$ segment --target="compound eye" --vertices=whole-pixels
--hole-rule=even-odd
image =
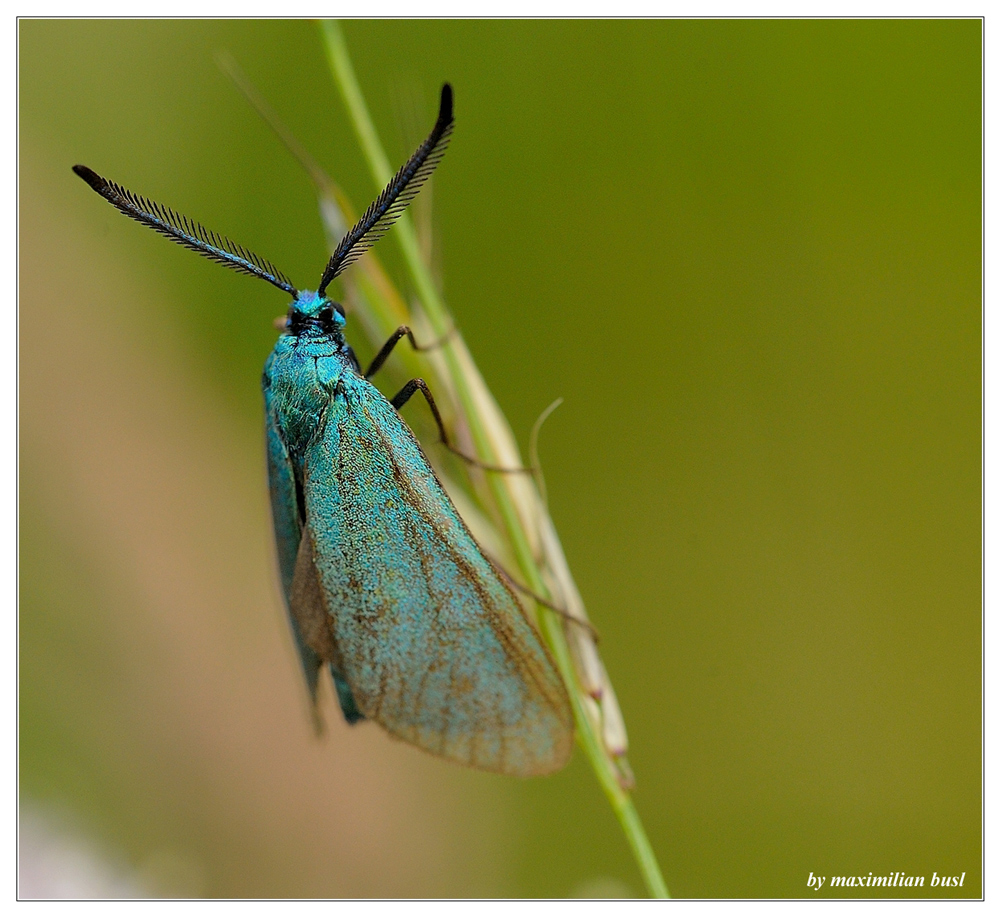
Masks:
[[[335,309],[339,314],[342,318],[346,318],[346,313],[344,307],[339,303],[335,303],[334,306]]]

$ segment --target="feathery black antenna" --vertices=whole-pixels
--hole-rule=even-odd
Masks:
[[[72,170],[98,193],[124,214],[149,227],[176,242],[238,272],[262,278],[293,296],[297,296],[297,291],[288,278],[268,261],[228,239],[209,230],[200,224],[157,203],[142,197],[100,176],[86,166],[76,164]]]
[[[329,283],[349,265],[355,262],[379,240],[398,218],[413,199],[444,155],[454,126],[452,87],[446,83],[442,87],[438,118],[430,134],[400,169],[354,227],[342,239],[325,269],[317,293],[322,297]]]

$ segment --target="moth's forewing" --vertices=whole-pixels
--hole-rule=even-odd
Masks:
[[[364,378],[343,377],[344,395],[329,404],[322,435],[315,438],[306,455],[304,489],[315,570],[343,673],[361,712],[399,737],[459,763],[493,771],[526,776],[547,773],[563,767],[572,752],[573,719],[565,687],[543,643],[508,586],[484,556],[430,468],[415,439],[392,406]]]

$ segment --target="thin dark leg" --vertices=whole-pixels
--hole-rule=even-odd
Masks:
[[[415,351],[427,351],[437,348],[446,342],[454,332],[454,328],[437,340],[429,344],[421,346],[417,344],[410,328],[404,325],[396,329],[372,361],[364,375],[366,379],[370,379],[383,365],[397,344],[403,337],[407,337]]]
[[[494,558],[487,554],[487,558],[510,585],[529,596],[539,604],[558,614],[566,621],[587,630],[590,634],[595,644],[599,642],[600,636],[595,627],[588,621],[572,614],[568,611],[555,605],[517,580]]]
[[[411,380],[391,399],[391,403],[398,412],[418,390],[422,392],[431,410],[438,428],[442,444],[454,454],[476,467],[486,470],[504,473],[533,473],[533,469],[527,468],[508,468],[485,463],[462,452],[452,445],[448,437],[438,408],[429,388],[423,379],[417,378]]]

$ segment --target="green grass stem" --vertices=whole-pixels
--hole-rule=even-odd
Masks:
[[[657,861],[629,792],[623,786],[624,760],[619,765],[601,734],[601,724],[589,708],[598,708],[583,689],[563,618],[542,606],[537,609],[540,628],[568,687],[576,721],[578,743],[586,755],[618,819],[651,896],[662,898],[670,897]],[[534,482],[523,475],[488,474],[485,479],[512,554],[528,586],[537,593],[576,598],[580,615],[585,614],[552,523]],[[490,393],[459,333],[452,333],[434,360],[481,460],[510,467],[522,466],[516,441],[503,414]],[[370,116],[354,72],[342,30],[336,21],[323,21],[321,31],[328,60],[376,185],[381,190],[394,175]],[[412,283],[433,336],[441,338],[455,327],[422,252],[410,213],[404,213],[397,223],[396,233]],[[565,607],[574,608],[568,599]]]

